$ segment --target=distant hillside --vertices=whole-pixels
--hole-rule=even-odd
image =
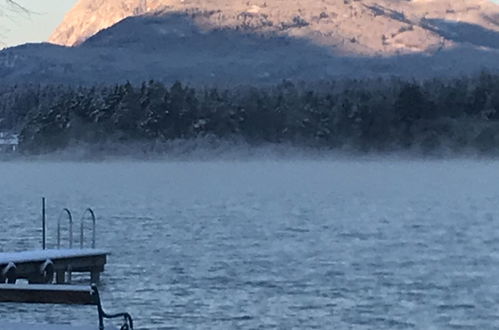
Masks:
[[[345,77],[399,76],[413,78],[467,74],[483,70],[499,70],[499,6],[484,0],[416,0],[412,1],[392,0],[325,0],[321,1],[291,0],[255,1],[225,0],[82,0],[77,4],[51,38],[51,42],[75,47],[65,47],[48,44],[26,45],[0,51],[0,75],[4,84],[23,82],[89,84],[147,80],[152,79],[168,82],[178,80],[194,84],[214,84],[221,85],[274,83],[284,79],[297,80],[315,80]]]

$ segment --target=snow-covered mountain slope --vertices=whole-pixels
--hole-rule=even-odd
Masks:
[[[56,44],[70,46],[78,45],[91,36],[103,29],[113,25],[126,17],[139,15],[157,8],[163,3],[167,4],[167,1],[129,0],[80,0],[66,16],[61,24],[53,33],[48,42]],[[155,3],[152,8],[153,2]]]
[[[336,53],[369,55],[405,53],[426,51],[443,47],[450,47],[455,43],[471,41],[452,38],[439,32],[447,29],[440,22],[465,24],[499,32],[499,7],[488,0],[320,0],[133,0],[80,0],[48,41],[57,44],[69,46],[77,45],[101,30],[110,27],[124,18],[149,13],[192,13],[192,18],[207,29],[226,28],[259,33],[276,33],[293,37],[305,38],[323,46],[334,49]]]
[[[485,69],[499,70],[499,6],[484,0],[356,0],[270,0],[265,1],[217,0],[81,0],[50,39],[61,44],[79,46],[65,47],[47,44],[25,45],[0,52],[0,83],[23,82],[100,83],[154,79],[165,81],[179,80],[192,83],[213,84],[256,83],[276,82],[285,79],[314,80],[335,77],[395,76],[410,77],[445,76],[476,72]]]

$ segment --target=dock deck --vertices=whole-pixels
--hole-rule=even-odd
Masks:
[[[4,323],[0,322],[0,329],[5,330],[98,330],[98,326],[93,326],[89,325],[85,326],[81,325],[80,326],[72,325],[55,325],[33,324],[22,324]],[[115,327],[106,326],[105,330],[117,330],[117,328]]]
[[[15,283],[17,279],[26,279],[31,283],[53,283],[55,273],[55,280],[57,284],[65,283],[70,281],[71,273],[90,273],[92,283],[98,283],[100,279],[100,273],[104,271],[104,267],[107,261],[108,251],[97,249],[50,249],[46,250],[29,251],[6,253],[0,253],[0,282]]]

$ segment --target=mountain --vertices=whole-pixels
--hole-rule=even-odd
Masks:
[[[488,0],[415,0],[411,1],[397,0],[263,0],[253,1],[239,0],[81,0],[67,16],[48,41],[58,45],[73,46],[78,45],[98,32],[115,24],[127,17],[153,13],[159,14],[184,13],[191,14],[194,21],[206,29],[225,28],[262,33],[276,33],[292,37],[304,38],[343,54],[381,55],[427,51],[454,46],[455,43],[477,43],[481,45],[482,41],[474,38],[478,28],[499,33],[499,7]],[[453,24],[465,25],[468,30],[453,36]],[[491,46],[485,41],[485,46]]]
[[[49,39],[50,43],[68,46],[74,46],[80,44],[89,37],[104,29],[109,27],[127,17],[140,15],[154,10],[164,5],[167,5],[168,1],[134,0],[84,0],[78,2],[70,12],[65,17],[63,21],[60,25],[53,33]]]
[[[265,83],[287,79],[314,80],[335,77],[395,76],[406,77],[429,77],[472,73],[485,69],[499,70],[499,6],[485,0],[265,0],[80,0],[49,39],[52,44],[25,45],[0,52],[0,75],[4,83],[28,81],[90,84],[130,80],[135,81],[154,79],[165,81],[181,80],[201,84]]]

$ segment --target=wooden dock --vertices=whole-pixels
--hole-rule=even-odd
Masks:
[[[85,326],[63,325],[56,325],[52,324],[48,325],[42,324],[23,324],[15,323],[17,324],[8,323],[4,323],[0,320],[0,329],[5,330],[98,330],[98,326]],[[110,326],[106,326],[105,330],[118,330],[116,327]]]
[[[98,283],[100,279],[100,275],[104,270],[109,252],[98,249],[50,249],[48,250],[28,251],[8,253],[0,253],[0,283],[14,283],[19,279],[26,279],[31,284],[50,284],[54,283],[61,284],[71,282],[71,273],[89,273],[91,283]]]

